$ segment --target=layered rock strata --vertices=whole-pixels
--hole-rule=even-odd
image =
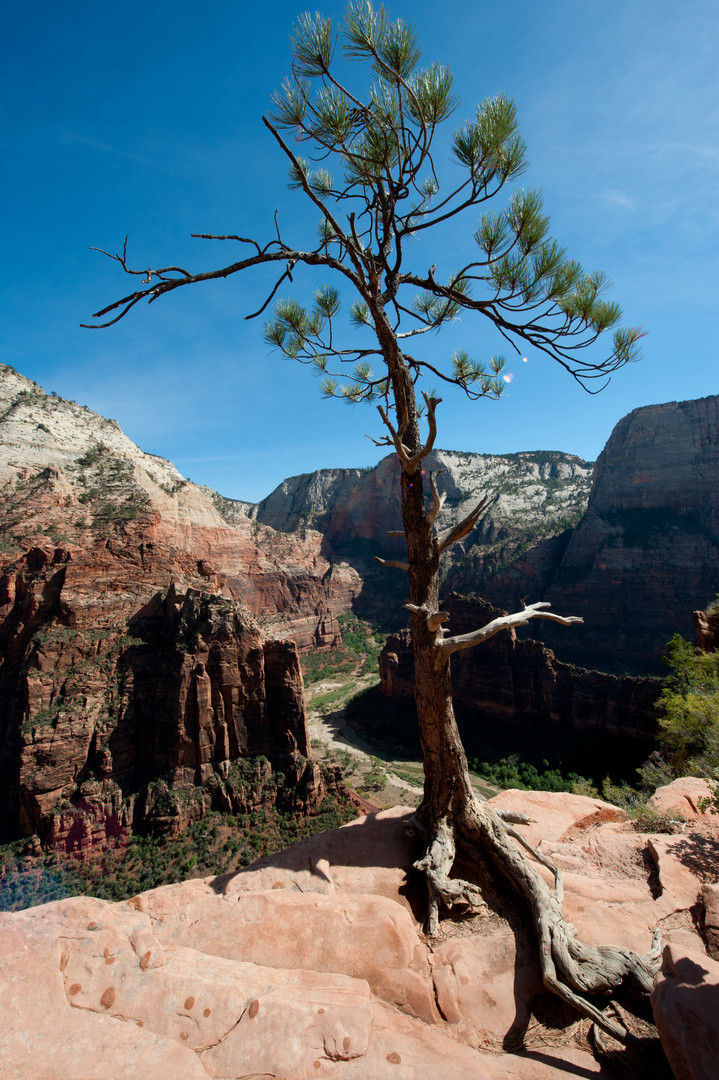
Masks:
[[[0,582],[0,645],[4,662],[0,670],[0,692],[4,704],[0,742],[0,800],[4,836],[40,831],[57,844],[83,847],[89,834],[100,843],[121,829],[146,824],[148,817],[179,828],[185,816],[213,806],[246,811],[275,801],[271,767],[292,774],[295,783],[284,793],[287,806],[303,811],[316,810],[326,788],[316,765],[306,761],[309,751],[302,679],[294,642],[266,640],[253,618],[239,602],[173,583],[166,592],[156,590],[159,568],[148,558],[143,566],[132,563],[133,546],[106,548],[104,558],[67,548],[35,548],[6,570]],[[257,776],[233,787],[232,762],[259,755],[267,760]],[[188,800],[187,792],[204,783],[204,799]],[[167,792],[186,792],[185,800]]]
[[[332,566],[322,554],[322,535],[311,531],[303,539],[280,536],[244,517],[230,527],[204,492],[184,480],[169,462],[141,452],[115,424],[82,407],[48,395],[7,367],[0,372],[0,835],[5,839],[37,830],[59,844],[79,849],[154,817],[176,827],[207,804],[249,809],[279,797],[300,810],[314,810],[336,777],[323,778],[308,757],[302,682],[293,632],[304,647],[330,647],[340,638],[336,615],[350,605],[357,578],[348,566]],[[281,795],[261,762],[258,776],[237,778],[227,772],[232,762],[260,754],[289,778]],[[195,802],[172,793],[206,785]]]
[[[485,643],[455,654],[451,659],[453,699],[471,750],[481,756],[482,735],[495,739],[497,732],[522,734],[526,747],[546,746],[546,756],[566,762],[574,757],[573,767],[592,768],[592,775],[602,768],[615,774],[623,766],[628,777],[653,748],[656,732],[656,704],[661,688],[660,679],[610,675],[562,663],[543,643],[529,638],[520,639],[514,631],[503,631]],[[389,636],[379,661],[382,694],[393,699],[413,701],[414,668],[410,631]],[[465,634],[481,627],[504,612],[477,598],[452,595],[442,604],[451,614],[447,624],[453,634]],[[565,633],[581,633],[581,629],[567,628]]]
[[[650,406],[633,411],[618,423],[598,460],[586,515],[572,535],[552,581],[542,597],[551,601],[555,610],[584,617],[581,643],[562,646],[562,655],[595,656],[598,662],[661,671],[660,660],[667,641],[675,632],[690,640],[693,635],[691,614],[714,597],[719,587],[719,396]],[[522,567],[515,567],[489,593],[491,600],[511,607],[527,590]],[[559,632],[549,628],[539,636],[559,648]]]
[[[350,608],[361,583],[349,564],[330,560],[323,536],[313,529],[288,536],[252,520],[246,513],[248,505],[222,498],[185,480],[168,460],[142,452],[115,423],[84,407],[49,394],[8,367],[0,365],[0,554],[3,563],[12,562],[35,545],[75,546],[100,558],[106,544],[135,549],[131,559],[141,565],[160,556],[167,572],[155,585],[167,589],[169,578],[241,601],[273,638],[294,638],[299,648],[330,648],[340,640],[337,616]]]
[[[653,406],[636,409],[618,423],[597,463],[589,492],[592,465],[568,454],[541,452],[490,456],[439,450],[425,460],[425,471],[439,472],[438,486],[447,496],[441,524],[456,522],[486,493],[498,498],[472,535],[447,553],[445,589],[478,593],[500,607],[516,611],[523,596],[552,602],[553,607],[585,618],[581,639],[571,640],[550,624],[537,625],[534,633],[568,660],[608,670],[661,673],[660,659],[672,634],[692,637],[691,611],[704,607],[719,587],[719,396]],[[400,572],[394,580],[373,575],[365,556],[403,548],[401,539],[385,538],[385,532],[400,529],[398,462],[393,454],[368,470],[328,470],[289,479],[248,513],[282,531],[298,530],[303,524],[318,528],[335,550],[343,552],[364,577],[364,587],[354,603],[384,621],[401,600]]]

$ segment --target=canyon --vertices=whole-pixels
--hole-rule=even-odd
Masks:
[[[404,627],[404,574],[379,567],[372,556],[400,552],[398,499],[399,468],[393,454],[371,469],[330,469],[288,479],[258,505],[227,498],[185,480],[168,460],[144,453],[112,421],[42,390],[9,367],[0,368],[0,811],[2,837],[38,832],[62,848],[105,842],[105,829],[177,828],[208,808],[251,808],[274,802],[306,813],[342,784],[310,761],[299,656],[311,650],[330,651],[341,642],[340,618],[351,610],[394,632],[382,664],[382,690],[401,699],[410,692],[411,659]],[[454,631],[481,624],[487,603],[513,610],[525,594],[585,619],[582,629],[556,633],[539,623],[456,659],[455,686],[458,708],[482,717],[482,723],[545,731],[552,742],[577,731],[585,742],[622,747],[633,761],[650,748],[660,655],[672,632],[692,636],[691,614],[713,596],[719,574],[718,397],[637,409],[617,425],[595,467],[567,453],[542,451],[493,456],[438,450],[425,462],[445,496],[442,524],[458,521],[486,492],[495,500],[472,535],[453,548],[442,573]],[[239,777],[233,764],[248,757],[260,760],[255,777]]]
[[[531,636],[546,642],[565,660],[617,673],[662,674],[661,658],[667,641],[675,632],[692,638],[692,611],[706,608],[719,586],[719,396],[690,401],[639,407],[618,422],[595,466],[568,454],[546,451],[494,456],[437,450],[426,459],[426,472],[436,472],[438,489],[446,495],[441,525],[458,522],[486,493],[496,498],[476,529],[447,553],[443,581],[444,593],[475,593],[504,610],[517,610],[523,597],[551,602],[554,610],[584,617],[584,628],[571,635],[546,623],[531,625]],[[391,577],[402,578],[399,571],[371,571],[371,556],[402,551],[403,540],[384,535],[399,528],[398,463],[392,454],[369,470],[328,470],[289,479],[249,511],[252,517],[292,536],[310,523],[363,576],[363,589],[354,600],[355,609],[379,612],[386,620],[398,594]]]
[[[336,615],[349,607],[358,583],[352,568],[326,560],[318,532],[287,538],[247,519],[228,526],[206,493],[184,480],[169,462],[141,452],[112,421],[44,392],[8,367],[0,377],[0,834],[3,839],[34,832],[67,851],[102,845],[130,828],[179,828],[209,806],[237,811],[272,804],[311,813],[340,782],[331,770],[324,775],[309,759],[304,693],[296,644],[329,649],[340,638]],[[236,778],[232,763],[254,756],[257,776]]]

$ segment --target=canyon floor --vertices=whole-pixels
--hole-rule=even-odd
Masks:
[[[372,746],[348,726],[345,717],[345,708],[349,700],[363,691],[379,685],[377,673],[360,674],[348,673],[333,675],[305,687],[312,756],[320,764],[339,764],[349,787],[355,790],[375,809],[384,809],[399,804],[415,807],[421,802],[423,782],[423,768],[420,760],[405,757],[395,758]],[[492,798],[500,789],[483,780],[473,777],[475,793],[479,799]]]

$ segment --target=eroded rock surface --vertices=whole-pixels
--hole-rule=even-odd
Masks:
[[[77,851],[106,843],[150,815],[186,824],[175,792],[212,780],[197,806],[250,810],[271,800],[264,775],[237,778],[229,766],[249,755],[260,755],[293,774],[296,790],[286,808],[307,810],[321,802],[327,783],[316,766],[302,762],[309,754],[301,673],[293,631],[301,646],[330,647],[338,638],[336,615],[350,605],[357,576],[345,565],[332,566],[322,554],[322,537],[316,532],[293,538],[282,536],[242,515],[230,526],[204,491],[184,480],[168,461],[141,452],[116,425],[87,409],[47,394],[9,368],[0,369],[0,838],[39,831],[59,847]],[[166,786],[143,795],[147,784],[158,779]]]
[[[518,900],[499,882],[481,872],[477,880],[488,906],[486,913],[463,921],[443,920],[441,938],[431,942],[422,937],[423,882],[411,865],[418,852],[403,828],[411,811],[397,807],[313,838],[234,874],[157,888],[120,904],[79,897],[0,917],[0,983],[8,1004],[0,1037],[2,1061],[18,1079],[129,1076],[143,1059],[157,1078],[265,1076],[296,1080],[317,1076],[343,1080],[406,1077],[415,1080],[566,1080],[568,1075],[612,1079],[614,1073],[593,1058],[585,1029],[542,987],[535,941]],[[565,911],[583,939],[646,951],[655,925],[661,925],[671,961],[657,984],[654,1010],[677,1076],[708,1077],[694,1061],[708,1062],[718,1033],[710,959],[706,957],[700,916],[708,873],[717,879],[716,840],[703,831],[662,838],[638,834],[613,805],[580,796],[507,790],[493,804],[526,812],[532,821],[522,832],[564,870]],[[687,1073],[675,1070],[686,1016],[704,1026]],[[688,962],[703,973],[699,982],[685,977]],[[89,1062],[94,1030],[101,1056]],[[66,1034],[57,1058],[53,1048],[62,1028]]]

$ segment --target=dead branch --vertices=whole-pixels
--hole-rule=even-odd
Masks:
[[[426,623],[431,632],[435,632],[441,625],[445,621],[450,617],[450,612],[430,612],[425,605],[418,606],[408,602],[402,606],[414,613],[424,615]],[[442,633],[446,633],[449,631],[443,628]]]
[[[378,564],[384,567],[392,567],[405,570],[409,570],[409,563],[400,560],[390,559],[384,559],[374,555],[374,561],[378,562]]]
[[[466,517],[456,524],[445,529],[438,535],[437,540],[440,553],[457,541],[467,535],[476,525],[482,515],[492,503],[496,501],[497,496],[483,496],[478,504]]]
[[[414,474],[422,460],[432,451],[437,432],[435,412],[442,399],[432,398],[423,393],[427,408],[427,417],[429,428],[429,434],[426,442],[414,455],[402,441],[405,432],[408,426],[408,417],[406,404],[403,409],[403,420],[396,431],[385,410],[381,405],[377,406],[383,421],[390,432],[391,438],[404,470],[409,475]]]
[[[445,662],[452,653],[481,643],[489,639],[502,630],[527,625],[533,617],[550,620],[565,625],[582,624],[584,620],[580,617],[563,617],[543,610],[551,606],[549,602],[538,602],[523,608],[521,612],[501,616],[493,620],[482,628],[464,635],[459,635],[446,639],[441,645],[440,659]]]
[[[427,514],[427,522],[431,527],[441,511],[447,497],[446,493],[439,494],[435,477],[445,470],[439,470],[435,472],[430,471],[429,477],[433,503],[431,510]]]
[[[391,442],[394,446],[400,460],[405,471],[409,472],[410,454],[410,449],[403,444],[402,439],[408,425],[408,414],[405,406],[403,420],[396,431],[386,412],[382,406],[378,405],[377,407],[383,421],[390,433],[391,438]],[[391,443],[388,439],[387,444]],[[378,446],[383,443],[377,443]]]

